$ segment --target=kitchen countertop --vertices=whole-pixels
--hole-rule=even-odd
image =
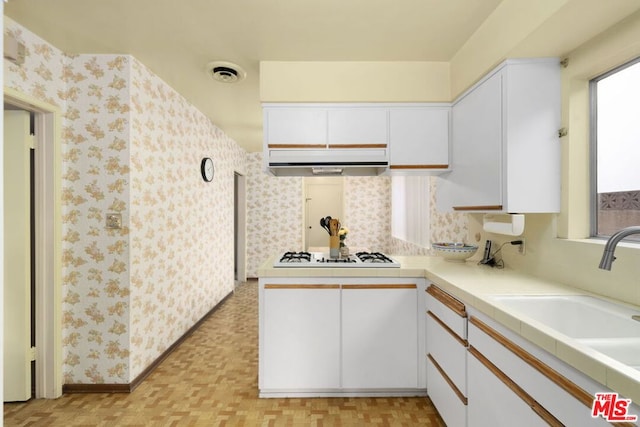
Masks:
[[[588,292],[551,281],[524,274],[508,268],[500,269],[479,265],[473,260],[461,263],[446,261],[439,257],[419,256],[391,256],[402,264],[400,268],[273,268],[274,257],[268,260],[258,269],[258,278],[277,277],[424,277],[438,285],[439,287],[528,340],[532,342],[593,379],[630,399],[637,405],[640,401],[640,371],[608,357],[544,325],[503,306],[490,298],[496,295],[593,295]]]
[[[270,258],[259,267],[257,275],[261,278],[272,277],[421,277],[425,277],[425,267],[420,265],[413,266],[409,260],[410,257],[400,257],[392,256],[403,265],[400,268],[388,267],[356,267],[352,268],[346,267],[331,267],[329,263],[329,267],[312,267],[308,268],[300,267],[273,267],[276,256]],[[427,257],[414,257],[417,258],[429,258]]]

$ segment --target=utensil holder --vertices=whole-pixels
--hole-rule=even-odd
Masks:
[[[339,258],[340,254],[339,250],[340,242],[339,236],[330,236],[329,243],[329,254],[330,258]]]

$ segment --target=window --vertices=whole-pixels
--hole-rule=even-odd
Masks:
[[[429,177],[425,176],[392,176],[391,184],[392,186],[392,221],[391,228],[393,237],[416,245],[420,247],[430,247],[430,230],[429,197],[430,193],[429,186]]]
[[[605,237],[622,228],[640,224],[640,58],[596,78],[591,81],[592,163],[592,235]],[[640,240],[640,236],[635,235],[628,238],[632,240]]]

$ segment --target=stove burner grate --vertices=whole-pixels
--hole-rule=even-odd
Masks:
[[[294,252],[290,251],[284,253],[279,262],[284,263],[306,263],[311,262],[311,257],[312,257],[311,253],[307,252]]]
[[[359,252],[355,254],[362,262],[367,263],[393,263],[394,261],[389,258],[385,255],[379,252]]]

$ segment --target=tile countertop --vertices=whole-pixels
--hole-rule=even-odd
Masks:
[[[272,268],[274,257],[267,260],[258,270],[258,277],[424,277],[438,285],[442,289],[567,363],[593,379],[630,399],[636,404],[640,403],[640,371],[632,368],[606,356],[540,323],[496,303],[491,297],[497,295],[593,295],[586,291],[517,272],[508,268],[500,269],[477,265],[476,261],[471,260],[463,263],[448,262],[439,257],[419,256],[391,256],[402,264],[400,268]]]

